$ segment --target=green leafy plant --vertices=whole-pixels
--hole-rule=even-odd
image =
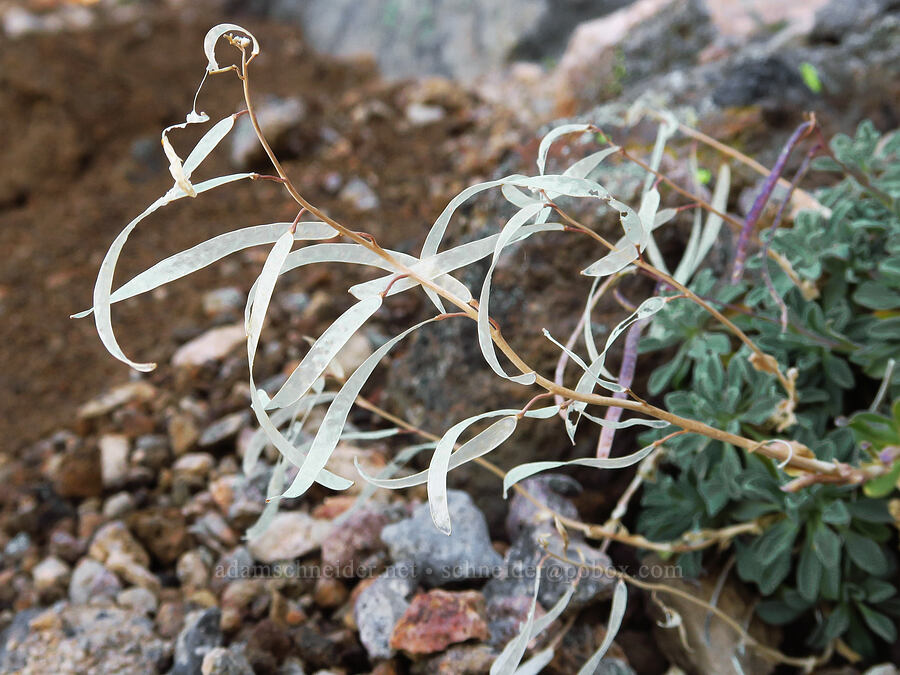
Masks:
[[[781,326],[779,305],[763,285],[718,283],[712,274],[699,275],[693,286],[698,293],[734,310],[735,320],[763,350],[796,369],[797,407],[792,412],[791,434],[821,457],[844,464],[890,467],[887,472],[865,483],[863,490],[799,478],[785,486],[774,463],[769,458],[741,455],[730,445],[696,436],[684,436],[668,442],[665,469],[645,488],[638,529],[651,539],[669,540],[692,530],[726,527],[753,519],[759,524],[759,533],[741,535],[733,541],[737,574],[764,595],[758,614],[771,623],[784,624],[816,616],[807,644],[819,650],[838,638],[863,657],[874,658],[878,639],[893,643],[900,606],[896,582],[895,527],[886,501],[900,478],[900,379],[892,363],[900,348],[896,288],[900,223],[897,210],[900,133],[881,137],[870,123],[863,123],[853,139],[840,135],[832,141],[829,154],[812,165],[841,173],[844,178],[816,195],[831,215],[801,211],[790,228],[777,229],[772,245],[806,284],[797,286],[782,268],[757,258],[751,266],[758,272],[768,264],[774,287],[787,308],[788,324]],[[644,352],[679,345],[673,358],[650,375],[651,392],[664,390],[667,407],[677,414],[716,420],[716,425],[746,435],[763,437],[773,425],[778,393],[763,374],[748,368],[739,348],[691,307],[671,305],[653,323],[658,334],[643,340]],[[697,575],[704,565],[699,551],[680,557],[681,566]],[[892,417],[877,413],[886,398],[895,400]]]
[[[859,485],[878,486],[893,478],[893,451],[852,436],[881,428],[867,417],[840,424],[853,402],[844,392],[884,378],[872,408],[898,388],[889,363],[897,296],[896,141],[864,126],[855,139],[836,139],[826,159],[847,176],[817,200],[790,182],[791,201],[815,209],[784,230],[775,219],[771,244],[753,232],[795,146],[819,129],[813,117],[794,134],[771,173],[727,147],[728,156],[768,175],[746,223],[726,213],[731,179],[728,161],[720,165],[710,203],[658,172],[667,144],[679,131],[723,151],[723,147],[662,113],[656,141],[648,162],[634,156],[592,123],[567,124],[551,130],[539,144],[536,176],[512,175],[473,185],[455,197],[432,225],[417,256],[385,248],[371,235],[349,228],[313,205],[294,186],[260,129],[250,92],[250,66],[261,48],[253,35],[239,26],[224,23],[211,29],[204,42],[208,75],[237,74],[247,109],[215,123],[182,162],[169,137],[178,130],[210,119],[194,107],[183,122],[164,129],[161,139],[174,185],[116,236],[100,267],[91,310],[101,341],[115,358],[144,373],[156,366],[130,359],[116,341],[110,305],[147,292],[251,246],[271,247],[245,308],[250,404],[260,428],[243,455],[243,470],[251,472],[267,445],[279,451],[266,506],[252,533],[270,527],[281,499],[302,496],[315,484],[343,491],[354,482],[325,468],[340,439],[414,431],[429,441],[403,453],[433,452],[426,470],[395,478],[400,458],[383,474],[353,477],[390,490],[425,485],[435,528],[449,534],[453,526],[447,500],[447,473],[474,461],[503,476],[503,488],[527,493],[520,482],[537,473],[573,465],[609,470],[642,465],[605,525],[592,525],[552,512],[558,527],[679,557],[684,568],[700,570],[704,548],[733,543],[739,575],[768,598],[759,613],[773,621],[789,621],[815,608],[825,616],[810,643],[824,655],[798,658],[761,644],[713,605],[676,590],[605,569],[617,579],[607,637],[581,671],[593,672],[611,642],[626,608],[625,583],[659,594],[679,594],[726,621],[748,645],[772,660],[808,668],[828,658],[827,648],[845,637],[861,653],[870,634],[890,638],[894,559],[886,543],[892,537],[885,500],[861,494]],[[523,387],[522,402],[469,417],[437,437],[385,412],[361,394],[379,362],[409,334],[444,319],[474,322],[480,354],[496,376]],[[536,371],[510,346],[490,312],[492,275],[506,249],[549,231],[568,233],[598,256],[581,274],[594,279],[578,329],[564,346],[546,326],[543,335],[560,349],[560,360],[553,378]],[[141,221],[170,204],[243,179],[279,182],[299,209],[294,221],[251,226],[226,233],[163,260],[113,291],[114,269],[129,235]],[[326,262],[367,266],[387,273],[349,288],[353,303],[318,337],[278,391],[266,393],[254,381],[254,363],[270,302],[280,278],[298,267]],[[503,471],[485,456],[513,436],[524,417],[560,424],[562,439],[592,424],[601,428],[596,455],[563,462],[534,461]],[[420,290],[435,308],[431,317],[395,333],[346,378],[329,367],[353,335],[396,294]],[[239,173],[194,183],[191,177],[242,116],[247,115],[276,174]],[[468,200],[497,189],[516,211],[492,235],[441,251],[455,212]],[[608,333],[602,346],[593,337],[591,314],[600,297],[637,274],[652,279],[656,289]],[[574,586],[542,618],[536,618],[539,574],[530,611],[518,634],[501,652],[491,674],[516,672],[531,640],[565,610]],[[647,174],[638,204],[626,204],[591,177],[606,160],[633,162]],[[672,273],[653,234],[686,209],[693,212],[691,235]],[[603,145],[557,174],[546,172],[550,147],[563,136],[589,134]],[[674,355],[650,375],[650,395],[663,395],[664,408],[642,398],[632,388],[643,330],[642,355],[668,350]],[[726,279],[703,267],[725,224],[740,234],[732,272]],[[621,521],[649,466],[667,460],[644,491],[639,534],[629,533]],[[375,412],[396,426],[370,434],[344,429],[354,405]],[[615,430],[634,425],[650,428],[641,448],[610,457]],[[571,212],[582,203],[608,212],[619,235],[601,234],[602,221],[584,225]],[[480,288],[473,291],[452,274],[483,259],[490,263]],[[620,375],[611,374],[606,361],[624,335]],[[219,65],[215,47],[223,40],[233,47],[234,65]],[[550,646],[522,666],[535,673],[554,656]],[[565,365],[577,365],[577,378],[566,384]],[[688,203],[661,208],[663,196]],[[298,469],[289,485],[284,478],[289,465]],[[303,426],[310,425],[311,441],[300,440]],[[587,564],[547,551],[577,567]],[[579,335],[586,359],[575,352]]]

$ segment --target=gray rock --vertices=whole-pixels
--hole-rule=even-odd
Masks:
[[[377,195],[371,187],[364,181],[359,178],[352,178],[343,188],[340,192],[340,198],[353,206],[356,210],[363,211],[367,211],[375,209],[380,205],[380,201]]]
[[[354,607],[354,615],[361,641],[371,659],[384,659],[394,655],[390,645],[390,638],[395,625],[405,612],[409,605],[408,599],[418,584],[417,568],[409,563],[398,563],[391,566],[360,593]]]
[[[216,607],[192,612],[185,617],[185,625],[178,637],[175,645],[174,664],[169,675],[195,675],[200,672],[201,666],[206,655],[221,644],[223,638],[220,626],[221,610]]]
[[[207,316],[214,317],[236,314],[243,310],[246,299],[246,294],[236,287],[225,287],[206,292],[203,296],[202,303],[204,312]]]
[[[448,536],[437,530],[433,524],[428,503],[416,507],[411,518],[385,527],[381,535],[383,541],[388,545],[391,557],[396,561],[412,561],[422,576],[424,582],[431,586],[440,586],[466,579],[487,577],[494,573],[503,560],[493,548],[484,515],[478,510],[467,493],[455,490],[448,490],[448,503],[452,524],[452,534]]]
[[[105,600],[113,600],[121,589],[122,585],[117,576],[101,563],[91,558],[83,558],[74,569],[69,585],[69,599],[74,604],[84,604]]]
[[[154,635],[152,622],[138,612],[112,607],[76,606],[60,603],[49,610],[22,612],[17,615],[3,636],[0,651],[0,672],[43,673],[126,673],[130,675],[154,675],[160,671],[169,653],[169,646]]]
[[[202,675],[253,675],[254,672],[246,656],[242,645],[233,645],[228,648],[217,647],[208,652],[202,661],[201,670]]]
[[[870,24],[883,12],[895,9],[900,5],[896,0],[857,0],[850,2],[843,0],[832,0],[815,14],[815,23],[809,38],[816,42],[823,42],[840,43],[848,33],[865,28]]]
[[[277,19],[299,22],[304,26],[304,31],[317,49],[341,56],[373,54],[382,72],[390,77],[436,74],[469,81],[513,59],[541,60],[559,56],[573,28],[582,21],[604,15],[627,4],[631,0],[309,0],[297,3],[292,0],[255,0],[255,9]]]
[[[522,487],[551,510],[568,518],[578,518],[578,511],[572,502],[565,497],[576,495],[581,492],[582,487],[576,480],[563,474],[542,474],[522,482]],[[516,541],[525,530],[532,530],[538,527],[546,528],[548,511],[541,509],[530,500],[516,492],[509,503],[509,513],[506,520],[506,530],[510,541]]]
[[[306,106],[300,98],[283,99],[271,97],[256,105],[256,113],[259,124],[267,140],[275,151],[285,157],[284,151],[292,151],[294,155],[300,148],[289,138],[306,117]],[[251,168],[265,158],[265,152],[256,135],[249,117],[245,115],[238,119],[231,134],[232,141],[230,159],[235,168],[243,170]]]

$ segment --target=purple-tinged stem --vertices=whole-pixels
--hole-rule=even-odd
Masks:
[[[624,345],[622,361],[618,378],[618,382],[622,387],[631,388],[636,368],[638,353],[638,347],[642,330],[650,322],[649,318],[636,321],[628,328]],[[602,427],[596,455],[599,458],[604,458],[609,456],[616,430],[611,427]],[[604,417],[606,421],[618,422],[624,409],[617,407],[609,407]],[[627,395],[623,392],[614,392],[612,398],[625,399]]]
[[[796,187],[807,171],[811,160],[821,149],[821,145],[817,143],[810,149],[792,180],[785,199],[780,206],[772,224],[768,231],[768,235],[765,239],[761,253],[763,278],[771,296],[780,307],[781,324],[782,332],[787,331],[788,321],[788,309],[783,299],[778,294],[772,281],[767,262],[768,251],[776,231],[781,223],[785,209]]]
[[[746,218],[740,234],[736,250],[731,279],[732,284],[736,283],[742,278],[746,260],[749,238],[785,168],[787,162],[796,144],[814,128],[814,119],[803,123],[793,133],[782,150],[772,170],[767,177]]]

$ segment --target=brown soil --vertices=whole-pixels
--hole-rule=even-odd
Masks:
[[[9,454],[65,423],[82,402],[129,376],[129,370],[104,352],[90,320],[71,321],[67,316],[90,305],[93,283],[101,259],[116,233],[170,184],[158,138],[162,127],[184,118],[205,65],[201,39],[216,17],[177,18],[159,13],[133,24],[103,27],[64,36],[40,35],[17,39],[0,54],[0,126],[4,131],[4,167],[0,177],[0,318],[4,326],[0,354],[0,430]],[[451,91],[451,111],[441,123],[419,128],[404,122],[403,109],[409,87],[381,83],[369,62],[341,64],[310,52],[296,29],[252,21],[250,26],[264,47],[254,66],[254,95],[302,96],[309,110],[287,169],[306,195],[329,212],[398,246],[417,244],[448,198],[498,157],[485,140],[493,133],[466,93]],[[117,284],[168,255],[235,227],[293,219],[295,212],[277,184],[260,181],[210,193],[197,200],[168,207],[138,226],[123,254]],[[204,290],[229,285],[248,287],[259,268],[258,256],[239,256],[236,263],[217,266],[153,294],[118,305],[113,317],[125,352],[140,359],[167,362],[178,341],[203,326],[200,300]],[[363,177],[380,195],[382,208],[359,215],[324,188],[327,173]],[[220,76],[207,82],[198,107],[215,119],[239,108],[239,83],[232,76]],[[233,172],[222,152],[203,169],[204,177]],[[320,274],[297,276],[306,291],[331,279]],[[322,139],[325,127],[335,130],[340,140]],[[188,132],[174,141],[190,148]]]

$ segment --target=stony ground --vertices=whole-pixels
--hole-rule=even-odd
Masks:
[[[157,133],[186,113],[205,62],[199,44],[215,17],[206,9],[154,7],[111,14],[113,23],[73,31],[81,15],[65,9],[63,35],[31,27],[0,53],[0,117],[6,130],[4,170],[0,175],[0,319],[5,327],[0,345],[0,551],[0,671],[31,673],[471,673],[484,673],[527,612],[534,579],[485,570],[534,569],[544,541],[563,546],[552,521],[521,496],[502,503],[496,478],[482,471],[462,480],[468,492],[451,492],[453,520],[468,524],[447,538],[431,529],[423,492],[377,494],[363,504],[319,490],[285,504],[269,530],[248,540],[243,535],[261,514],[275,456],[269,453],[250,476],[239,465],[252,438],[241,318],[246,294],[265,254],[255,250],[115,310],[117,332],[127,352],[162,364],[150,378],[135,378],[102,350],[90,320],[72,322],[67,315],[88,306],[97,266],[116,231],[169,185]],[[445,202],[467,184],[528,165],[536,156],[536,121],[444,80],[385,83],[368,60],[339,61],[313,53],[295,29],[252,19],[265,51],[255,64],[254,87],[288,171],[305,195],[329,213],[399,250],[414,252]],[[784,48],[820,64],[867,50],[852,27],[818,24],[826,37],[778,48],[761,38],[734,57],[710,52],[680,80],[658,78],[654,86],[704,110],[701,126],[750,150],[778,151],[771,139],[789,131],[803,107],[773,93],[792,90],[804,106],[812,100],[795,77],[783,76]],[[435,432],[510,395],[467,362],[465,331],[423,334],[373,381],[369,397]],[[120,263],[122,280],[176,251],[235,227],[291,219],[295,214],[274,182],[216,192],[147,220],[133,236]],[[303,353],[305,335],[316,335],[347,306],[343,289],[364,277],[325,266],[293,275],[275,298],[257,364],[257,380],[275,387]],[[514,338],[549,316],[574,315],[587,287],[558,283],[559,275],[592,254],[550,239],[544,248],[522,249],[498,272],[497,315]],[[625,625],[601,672],[663,673],[671,663],[703,672],[726,670],[734,636],[716,629],[687,653],[672,635],[655,634],[652,601],[632,592]],[[600,576],[581,581],[569,612],[529,649],[556,643],[556,657],[545,673],[573,673],[602,640],[612,581]],[[628,475],[605,485],[589,473],[586,490],[566,476],[533,481],[527,489],[546,505],[573,517],[602,521]],[[400,296],[342,357],[349,370],[395,329],[421,316],[421,299]],[[405,438],[340,446],[330,469],[354,476],[353,457],[374,473],[410,442]],[[812,102],[834,112],[830,125],[845,128],[870,112],[887,125],[895,111],[870,92],[842,108],[838,89]],[[871,70],[861,69],[852,88],[883,76],[898,23],[885,13],[871,50]],[[234,143],[208,166],[209,175],[265,166],[239,130]],[[216,118],[239,108],[237,83],[222,77],[206,87],[199,106]],[[635,569],[634,551],[577,540],[571,543],[590,561]],[[584,112],[622,92],[603,79],[577,91],[596,91],[592,99],[555,101],[565,112]],[[623,52],[637,59],[632,73],[661,66],[641,60],[662,27],[631,32]],[[572,452],[560,439],[527,433],[513,454]],[[573,569],[557,568],[541,586],[539,613],[554,605]],[[493,228],[494,202],[465,214],[458,238]],[[574,90],[585,70],[558,70],[544,95]],[[762,63],[737,90],[720,78],[741,60]],[[729,584],[719,606],[741,617],[752,601]],[[387,426],[371,414],[357,409],[350,422],[363,431]],[[705,616],[679,607],[691,636],[703,635]],[[25,2],[46,23],[64,2]],[[546,303],[520,303],[518,288],[541,289]],[[636,130],[630,140],[646,150],[655,132],[650,125]],[[541,364],[551,358],[547,346],[522,343]],[[445,396],[452,383],[468,383],[476,395]],[[424,368],[444,374],[436,385],[412,377]],[[520,97],[531,73],[520,70],[514,86]],[[665,20],[685,23],[695,3]],[[769,667],[747,660],[744,672],[768,672]],[[710,35],[700,22],[686,40]],[[680,246],[678,227],[662,247]],[[743,174],[736,182],[752,188],[756,177]],[[706,581],[684,587],[708,595]],[[771,644],[779,634],[755,628]]]

